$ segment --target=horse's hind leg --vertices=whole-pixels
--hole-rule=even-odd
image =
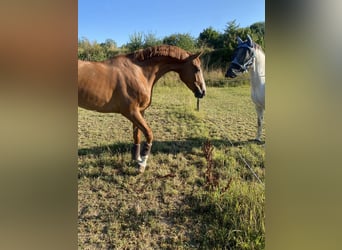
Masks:
[[[257,132],[255,140],[257,141],[261,141],[260,138],[261,138],[262,130],[263,117],[264,113],[264,109],[262,107],[258,106],[256,106],[257,118]]]

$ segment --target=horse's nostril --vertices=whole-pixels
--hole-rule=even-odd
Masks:
[[[196,98],[202,98],[204,96],[205,92],[206,91],[202,91],[198,89],[194,92]]]
[[[199,98],[203,98],[205,95],[205,90],[201,91],[198,92],[196,97]]]

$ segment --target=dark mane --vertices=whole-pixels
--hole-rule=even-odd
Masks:
[[[136,60],[141,61],[147,60],[156,57],[168,57],[180,60],[184,60],[190,56],[190,54],[184,50],[178,47],[169,45],[161,45],[159,46],[149,47],[149,48],[138,50],[128,55],[127,56],[131,57]]]

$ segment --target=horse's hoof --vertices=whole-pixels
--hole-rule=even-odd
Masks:
[[[254,140],[256,143],[260,145],[261,144],[263,144],[263,140],[262,142],[259,138],[255,138]]]
[[[144,172],[146,168],[146,166],[142,165],[139,164],[138,169],[139,174],[140,173],[144,173]]]
[[[138,162],[138,169],[140,173],[143,173],[145,170],[147,163],[148,156],[147,155],[145,156],[141,156],[141,160],[139,161]]]

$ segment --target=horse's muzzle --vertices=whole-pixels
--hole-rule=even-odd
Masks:
[[[205,95],[205,90],[201,91],[203,90],[196,89],[195,93],[194,94],[196,98],[203,98]]]
[[[229,68],[226,73],[225,76],[226,77],[230,78],[234,78],[238,76],[237,75],[232,68]]]

